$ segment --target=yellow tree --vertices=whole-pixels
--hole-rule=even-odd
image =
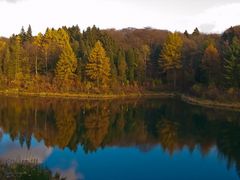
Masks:
[[[98,87],[103,86],[107,86],[109,85],[110,75],[110,61],[108,57],[107,58],[105,50],[103,47],[101,42],[99,41],[98,40],[95,44],[95,45],[91,52],[88,60],[88,64],[86,66],[86,73],[90,80],[94,81],[97,85]]]
[[[55,65],[59,59],[60,56],[63,50],[70,44],[69,40],[69,36],[67,32],[62,28],[61,28],[57,30],[53,29],[48,29],[42,38],[41,43],[41,49],[44,56],[45,66],[45,72],[47,73],[51,73],[55,67]]]
[[[14,66],[15,72],[15,80],[18,80],[18,83],[20,83],[19,80],[21,80],[23,78],[22,69],[21,63],[22,57],[22,50],[21,41],[22,41],[20,36],[16,36],[14,40],[14,43],[12,48],[12,52],[15,68]]]
[[[49,58],[48,60],[49,56],[50,46],[52,38],[52,33],[51,33],[52,31],[48,29],[47,28],[46,32],[43,37],[42,42],[42,48],[41,46],[44,55],[45,61],[45,73],[47,73],[48,69],[48,64]]]
[[[177,71],[182,68],[182,64],[181,60],[183,43],[181,36],[177,33],[176,32],[174,33],[169,34],[165,43],[163,46],[162,52],[161,55],[160,62],[165,73],[173,72],[174,80],[174,90],[176,87]]]
[[[75,74],[74,74],[77,68],[77,60],[75,55],[69,43],[69,41],[68,40],[65,44],[65,46],[63,49],[58,62],[57,61],[56,71],[55,69],[57,81],[59,83],[60,87],[64,86],[68,89],[71,83],[74,78]]]
[[[35,74],[37,77],[38,73],[38,58],[39,58],[38,56],[40,48],[41,48],[43,36],[40,32],[35,38],[34,36],[33,46],[34,44],[35,54]]]
[[[221,74],[220,71],[220,56],[216,47],[212,44],[210,44],[206,49],[204,53],[204,55],[202,61],[203,67],[207,74],[208,83],[218,83],[219,75]]]
[[[3,68],[6,68],[2,66],[4,66],[3,60],[4,62],[4,55],[6,47],[6,42],[5,42],[1,40],[0,41],[0,76],[3,72]]]

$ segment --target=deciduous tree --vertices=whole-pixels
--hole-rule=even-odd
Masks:
[[[218,51],[214,45],[212,44],[210,44],[206,49],[204,53],[203,60],[202,58],[202,63],[203,67],[207,74],[207,78],[209,83],[211,83],[218,84],[220,75],[220,57]]]
[[[160,60],[160,64],[162,65],[164,71],[168,73],[169,72],[173,72],[174,76],[174,89],[176,88],[177,72],[178,70],[182,68],[182,60],[181,62],[182,52],[183,42],[181,37],[177,32],[169,34],[169,35],[163,47]]]

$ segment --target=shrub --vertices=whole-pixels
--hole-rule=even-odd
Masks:
[[[191,93],[196,96],[201,97],[202,97],[203,93],[203,86],[200,84],[194,84],[191,89]]]
[[[220,94],[218,88],[213,84],[212,84],[208,86],[206,93],[206,98],[213,100],[216,100],[220,98]]]

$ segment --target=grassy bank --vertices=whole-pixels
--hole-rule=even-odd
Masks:
[[[23,96],[42,97],[63,98],[72,99],[85,99],[83,100],[90,99],[110,99],[125,98],[129,98],[148,97],[174,97],[174,94],[172,93],[160,92],[159,93],[153,92],[147,92],[123,94],[96,94],[88,93],[90,94],[78,93],[69,93],[51,92],[41,92],[37,93],[33,92],[27,92],[8,90],[0,91],[0,94],[6,96]]]

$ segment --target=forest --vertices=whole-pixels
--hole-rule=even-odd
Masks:
[[[118,94],[139,93],[148,91],[161,92],[178,92],[211,99],[226,100],[235,100],[240,98],[240,26],[232,27],[221,34],[205,34],[200,32],[197,27],[192,33],[185,32],[183,33],[155,29],[148,27],[142,29],[128,28],[120,30],[110,29],[102,30],[94,26],[81,31],[78,25],[70,27],[65,26],[59,29],[47,28],[44,34],[40,33],[34,37],[32,34],[32,27],[29,25],[26,31],[23,26],[19,34],[13,34],[10,38],[0,37],[0,90],[6,92],[49,92],[93,94]]]

